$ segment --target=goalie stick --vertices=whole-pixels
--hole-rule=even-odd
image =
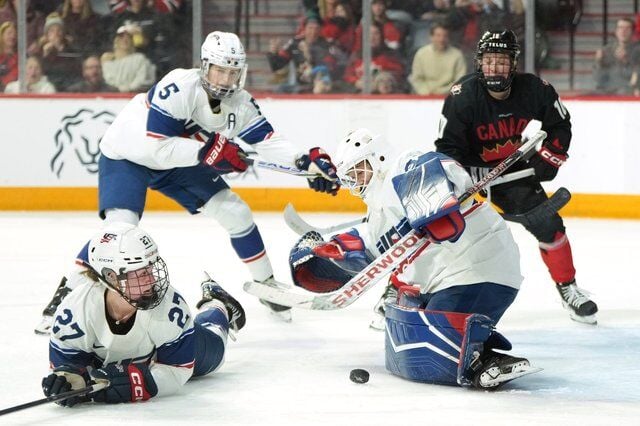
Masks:
[[[80,389],[72,390],[55,395],[48,396],[48,397],[22,404],[5,409],[0,410],[0,416],[44,404],[46,403],[59,401],[78,396],[81,396],[96,392],[110,386],[110,382],[101,380],[100,382]]]
[[[322,235],[326,234],[330,234],[336,231],[344,229],[358,225],[367,221],[367,217],[362,217],[354,220],[323,228],[314,226],[305,221],[297,212],[291,203],[288,203],[284,211],[284,218],[285,222],[289,228],[299,235],[302,235],[312,231],[318,232]]]
[[[350,305],[385,276],[392,272],[394,268],[410,256],[429,239],[422,237],[416,230],[412,230],[374,260],[339,289],[328,293],[315,293],[299,288],[276,287],[256,282],[248,282],[243,285],[245,291],[262,299],[278,304],[295,307],[318,310],[331,310],[340,309]],[[539,130],[528,140],[514,152],[506,158],[480,180],[465,191],[459,198],[460,204],[482,189],[520,159],[530,150],[546,138],[546,132]]]

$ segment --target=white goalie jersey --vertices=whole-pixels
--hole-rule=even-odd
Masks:
[[[452,286],[491,282],[519,289],[523,278],[520,273],[519,250],[505,221],[487,203],[474,203],[471,199],[461,205],[461,211],[467,224],[465,230],[456,242],[429,243],[418,249],[400,269],[397,278],[407,284],[420,286],[422,293],[432,293]],[[402,205],[394,189],[392,177],[405,172],[406,163],[418,158],[423,152],[404,152],[391,165],[379,188],[372,188],[371,193],[365,200],[368,207],[368,222],[359,228],[367,249],[377,257],[411,230]],[[455,160],[441,160],[445,173],[454,186],[455,196],[459,196],[473,183],[466,172]]]
[[[129,102],[107,130],[100,144],[101,153],[112,160],[127,160],[155,170],[165,170],[178,167],[190,167],[198,164],[198,153],[214,132],[221,134],[228,139],[237,138],[250,145],[267,160],[291,166],[303,153],[275,132],[268,120],[263,116],[257,103],[247,91],[241,90],[233,96],[220,101],[219,110],[213,111],[206,93],[202,87],[198,69],[176,69],[167,74],[145,94],[138,94]]]
[[[116,333],[106,319],[105,304],[105,292],[109,290],[99,283],[80,285],[66,297],[56,311],[52,328],[49,350],[51,369],[62,365],[96,368],[116,362],[150,363],[150,370],[158,388],[158,396],[172,394],[179,390],[192,375],[194,365],[195,349],[194,323],[188,306],[180,295],[170,286],[161,304],[150,310],[138,310],[135,314],[133,326],[123,334]]]

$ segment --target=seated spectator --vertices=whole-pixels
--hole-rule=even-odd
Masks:
[[[40,42],[40,48],[42,59],[42,64],[44,72],[55,87],[58,92],[65,91],[68,86],[76,81],[78,76],[76,72],[80,69],[81,57],[81,52],[72,46],[70,39],[65,32],[64,23],[59,14],[55,13],[51,13],[47,17],[44,28],[44,35]]]
[[[38,39],[42,36],[44,23],[45,21],[43,13],[33,6],[33,1],[30,1],[27,10],[26,18],[27,26],[26,32],[27,34],[27,54],[32,55],[38,53]],[[17,26],[17,21],[16,6],[20,0],[0,0],[0,24],[6,22],[12,21]]]
[[[404,71],[404,66],[402,60],[396,52],[387,47],[382,38],[382,29],[381,24],[371,24],[370,35],[371,52],[372,62],[371,66],[372,72],[389,71],[394,77],[396,86],[398,90],[403,91]],[[344,81],[352,85],[360,92],[363,87],[363,76],[364,72],[363,63],[361,52],[355,52],[345,72],[344,77]]]
[[[398,50],[403,47],[404,35],[403,31],[400,29],[397,23],[389,19],[386,14],[386,5],[385,0],[372,0],[371,6],[372,18],[373,23],[378,24],[382,29],[383,40],[387,47],[393,50]],[[362,48],[361,42],[362,38],[362,23],[360,23],[356,29],[356,40],[353,52],[359,52]]]
[[[391,73],[384,71],[376,72],[373,82],[372,94],[389,94],[400,93],[397,89],[397,83],[394,77]]]
[[[101,59],[103,70],[104,78],[107,84],[117,87],[120,92],[134,92],[147,90],[154,82],[156,71],[155,67],[143,53],[136,52],[133,42],[133,35],[139,31],[131,26],[123,26],[117,30],[113,45],[113,51],[104,53]]]
[[[43,73],[43,69],[39,58],[35,57],[29,57],[26,62],[26,71],[25,75],[26,85],[26,93],[50,94],[56,92],[54,85],[48,81],[47,77]],[[13,81],[8,84],[4,91],[8,94],[16,94],[20,93],[19,81]]]
[[[430,28],[430,38],[431,42],[418,50],[413,58],[412,72],[408,79],[415,93],[420,95],[447,94],[452,84],[466,74],[466,61],[461,51],[450,45],[448,29],[442,24],[436,23]]]
[[[318,19],[313,17],[307,17],[304,27],[304,35],[295,37],[287,42],[283,47],[279,48],[277,41],[273,39],[267,57],[272,71],[277,74],[291,63],[295,65],[295,80],[293,84],[285,83],[278,90],[293,93],[311,92],[313,83],[311,71],[316,66],[323,65],[328,68],[333,79],[340,74],[346,60],[346,55],[337,48],[330,45],[320,34],[320,24]]]
[[[313,81],[313,85],[312,94],[321,94],[332,93],[333,90],[332,81],[328,68],[325,66],[316,66],[312,71]]]
[[[332,43],[345,52],[349,53],[352,52],[355,42],[355,28],[352,7],[347,3],[338,3],[335,8],[335,12],[333,17],[324,20],[321,31],[321,35],[330,43]]]
[[[92,52],[97,49],[97,42],[101,37],[101,32],[98,27],[98,18],[95,14],[91,6],[90,0],[65,0],[60,9],[60,15],[64,22],[65,31],[71,42],[78,50],[84,53]]]
[[[110,85],[104,81],[100,59],[95,55],[90,55],[83,61],[82,70],[82,74],[83,80],[76,83],[70,86],[67,91],[70,92],[91,93],[108,92],[118,92],[118,88]]]
[[[10,21],[9,22],[5,22],[0,25],[0,91],[3,91],[7,84],[10,82],[18,79],[18,67],[17,44],[17,32],[15,24]]]
[[[615,32],[615,40],[607,44],[602,48],[597,50],[595,55],[594,74],[596,92],[604,94],[631,95],[633,91],[631,78],[634,71],[639,64],[639,57],[638,44],[632,41],[633,29],[634,23],[632,19],[626,18],[622,18],[617,21]]]

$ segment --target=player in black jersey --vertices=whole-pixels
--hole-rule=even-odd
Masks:
[[[548,198],[540,182],[553,180],[562,164],[566,161],[571,138],[570,115],[549,83],[531,74],[517,73],[516,68],[520,49],[515,34],[509,30],[486,32],[479,41],[476,59],[476,72],[465,76],[452,86],[450,94],[445,101],[439,128],[439,136],[435,143],[437,150],[455,159],[467,168],[473,176],[495,165],[521,146],[521,132],[530,120],[535,119],[542,121],[542,128],[548,135],[541,148],[526,162],[514,165],[514,170],[533,168],[536,175],[491,187],[491,200],[507,214],[526,214]],[[545,221],[532,221],[524,226],[538,239],[542,257],[562,298],[563,304],[575,321],[596,324],[597,305],[576,284],[572,254],[562,218],[556,213]]]

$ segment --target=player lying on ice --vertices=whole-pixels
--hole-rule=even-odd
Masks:
[[[243,307],[215,282],[208,277],[202,284],[202,299],[197,305],[199,311],[194,319],[183,297],[170,286],[167,268],[159,254],[157,245],[145,231],[127,223],[112,223],[89,242],[89,261],[91,269],[86,272],[94,283],[81,286],[71,292],[62,302],[56,311],[50,339],[49,355],[52,372],[42,380],[43,392],[48,396],[87,386],[91,382],[110,381],[110,386],[87,397],[79,397],[63,400],[58,404],[70,406],[90,400],[109,403],[133,402],[174,393],[191,377],[206,375],[216,370],[223,362],[229,328],[237,331],[243,327],[246,321]]]
[[[511,344],[493,328],[515,298],[522,281],[518,248],[505,222],[489,205],[469,200],[459,205],[456,198],[472,185],[469,175],[459,164],[441,153],[413,151],[394,156],[381,140],[366,129],[357,129],[341,141],[336,156],[337,172],[342,184],[364,200],[368,208],[368,222],[348,232],[334,236],[326,243],[316,231],[305,234],[291,251],[290,261],[294,283],[310,291],[327,292],[336,290],[412,228],[429,235],[428,242],[397,268],[378,307],[386,322],[386,367],[392,373],[408,379],[432,383],[470,385],[482,388],[491,388],[537,370],[530,367],[528,360],[495,351],[511,349]]]

